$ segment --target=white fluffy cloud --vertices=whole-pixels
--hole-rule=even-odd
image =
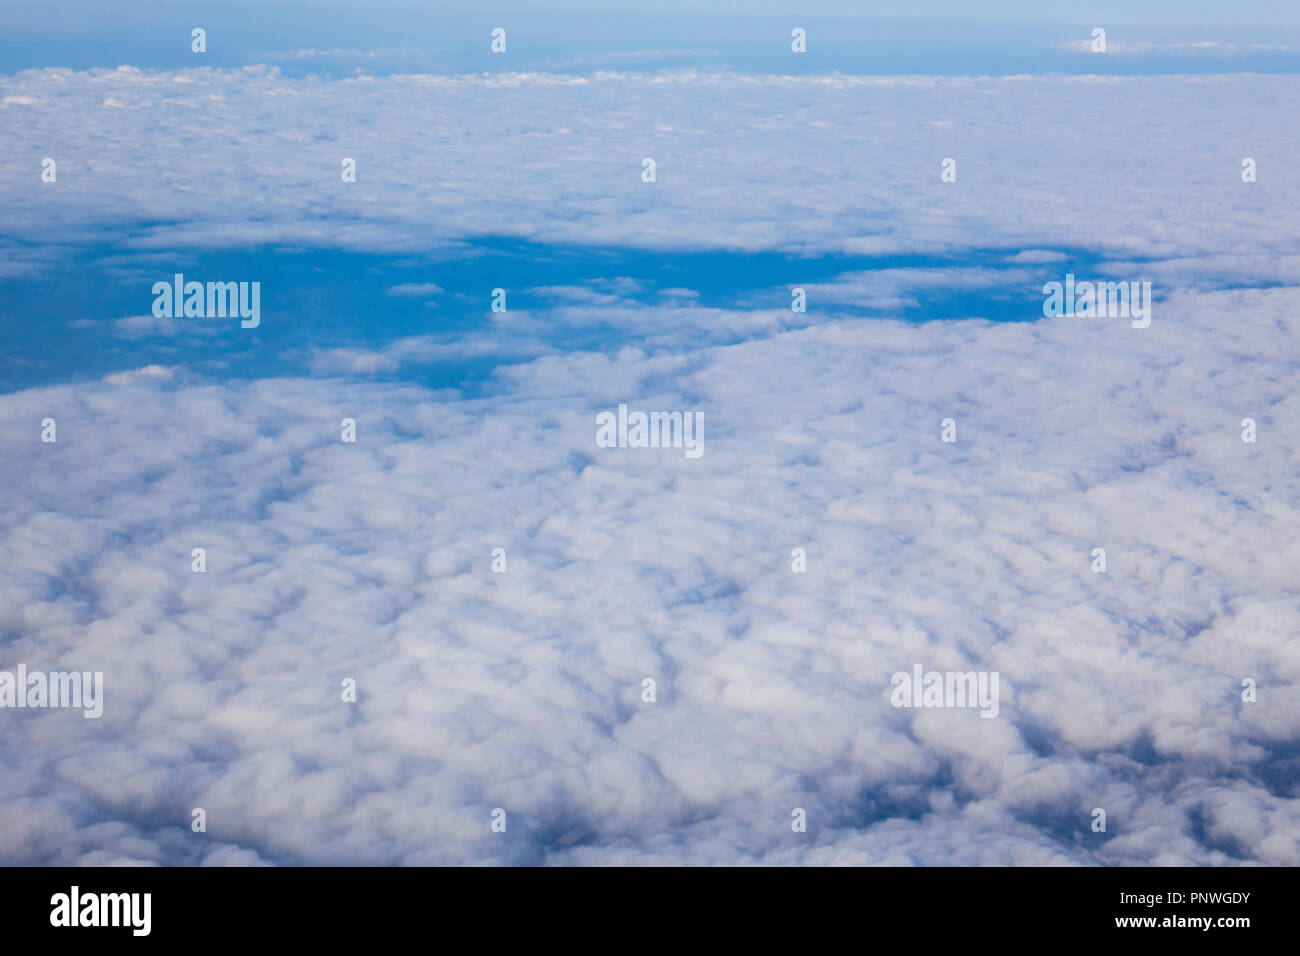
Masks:
[[[10,862],[403,863],[473,862],[1300,863],[1293,738],[1300,723],[1296,431],[1300,377],[1293,289],[1174,294],[1145,331],[1114,320],[1061,319],[1028,324],[837,322],[673,354],[548,355],[510,369],[493,396],[473,401],[408,385],[284,379],[223,386],[177,385],[154,377],[30,390],[0,399],[9,498],[0,530],[0,616],[6,664],[105,671],[106,713],[98,722],[67,712],[3,711],[0,857]],[[890,707],[889,677],[919,662],[932,669],[997,669],[1002,675],[1001,715]],[[594,413],[618,404],[703,412],[707,454],[595,447]],[[58,444],[38,441],[41,418],[58,419]],[[939,442],[939,420],[957,419],[958,444]],[[208,834],[189,833],[191,808],[207,810]],[[1259,421],[1259,442],[1241,443],[1240,419]],[[488,829],[494,806],[510,813],[506,835]],[[207,574],[190,572],[191,548],[207,548]],[[1089,831],[1094,806],[1108,810],[1108,834]],[[1107,548],[1107,574],[1089,571],[1090,550]],[[790,572],[791,548],[807,549],[808,573]],[[342,678],[358,680],[360,702],[340,701]],[[1240,702],[1241,678],[1258,680],[1259,701]],[[356,445],[338,440],[343,417],[358,421]],[[808,811],[809,833],[790,832],[792,808]],[[658,702],[640,702],[642,678],[658,681]],[[507,549],[507,573],[489,570],[494,547]]]
[[[182,349],[202,327],[134,315],[116,321],[118,340],[170,338],[168,363],[1,396],[0,668],[103,670],[106,713],[0,709],[0,862],[487,863],[586,862],[1300,864],[1296,754],[1300,674],[1297,286],[1295,85],[1289,76],[963,79],[669,75],[418,77],[288,80],[256,67],[235,72],[39,71],[0,78],[0,112],[12,161],[0,165],[0,276],[48,269],[66,244],[97,240],[136,252],[268,242],[428,254],[487,235],[620,247],[899,253],[1007,249],[961,268],[893,267],[810,282],[808,314],[751,301],[705,306],[693,288],[651,290],[631,279],[533,289],[554,307],[505,313],[475,332],[308,351],[312,379],[199,381]],[[1154,280],[1158,301],[1149,329],[1106,319],[906,323],[849,317],[914,304],[922,293],[1017,288],[1073,248],[1111,256],[1106,274]],[[916,665],[1000,672],[1001,713],[892,708],[889,677]],[[705,454],[596,447],[595,414],[619,405],[703,413]],[[483,356],[511,360],[477,396],[348,378]],[[540,329],[634,331],[605,353],[565,351]],[[41,157],[58,158],[58,183],[39,183]],[[958,158],[958,183],[939,183],[940,159]],[[391,290],[441,300],[436,287],[411,283]],[[343,156],[358,159],[358,183],[339,181]],[[640,182],[642,157],[657,158],[658,183]],[[1238,179],[1245,156],[1260,162],[1257,184]],[[508,833],[490,832],[492,808],[509,811]],[[189,832],[192,808],[207,811],[207,834]],[[58,443],[40,442],[42,419],[57,419]],[[207,549],[207,573],[190,572],[191,549]],[[808,573],[791,573],[791,549],[807,550]],[[793,808],[808,811],[808,833],[790,832]],[[358,442],[340,442],[341,419],[356,419]],[[940,442],[942,419],[956,419],[958,443]],[[344,677],[358,681],[358,703],[339,699]],[[1106,834],[1089,829],[1094,807],[1108,811]],[[1095,547],[1107,549],[1107,573],[1089,570]],[[508,572],[491,572],[492,549],[506,549]],[[1245,417],[1259,423],[1254,445],[1239,439]],[[1241,679],[1257,681],[1258,701],[1241,701]]]
[[[1128,256],[1191,257],[1251,248],[1270,256],[1300,256],[1291,210],[1300,206],[1300,178],[1292,175],[1300,134],[1285,118],[1300,110],[1300,94],[1289,76],[939,78],[935,77],[788,77],[683,73],[570,76],[527,74],[285,79],[270,67],[149,73],[126,67],[112,71],[39,70],[0,78],[0,109],[10,160],[0,166],[6,233],[39,245],[82,238],[98,227],[138,248],[233,246],[277,242],[372,250],[446,249],[475,236],[517,236],[541,242],[648,248],[780,249],[875,254],[994,247],[1080,246]],[[1241,159],[1259,163],[1259,181],[1248,188],[1239,179]],[[57,159],[58,183],[40,183],[40,161]],[[957,159],[958,182],[940,183],[940,162]],[[340,161],[356,158],[358,182],[341,182]],[[657,161],[657,183],[640,181],[645,157]]]

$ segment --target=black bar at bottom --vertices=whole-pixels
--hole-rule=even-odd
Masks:
[[[241,942],[340,945],[420,938],[460,947],[447,932],[497,944],[514,935],[533,946],[558,936],[636,948],[669,944],[690,926],[693,943],[703,936],[772,943],[777,935],[822,937],[831,930],[867,942],[969,939],[975,941],[1118,940],[1235,943],[1286,934],[1292,919],[1295,869],[878,869],[477,869],[277,868],[215,869],[0,868],[0,921],[7,942],[103,941],[219,944]]]

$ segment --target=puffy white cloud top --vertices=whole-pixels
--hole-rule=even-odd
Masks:
[[[1277,219],[1300,204],[1300,177],[1293,175],[1300,136],[1287,118],[1300,112],[1300,92],[1290,76],[1022,77],[795,77],[681,73],[574,76],[531,74],[286,80],[272,67],[151,73],[124,67],[114,71],[39,70],[0,78],[0,113],[10,160],[0,166],[0,194],[6,199],[5,233],[43,242],[80,239],[99,227],[147,248],[285,242],[364,249],[423,250],[479,235],[518,236],[542,242],[664,248],[835,250],[868,254],[1052,243],[1151,257],[1202,255],[1262,247],[1297,276],[1300,240]],[[42,189],[38,174],[44,156],[58,161],[58,184]],[[1244,188],[1237,175],[1247,156],[1260,164],[1255,189]],[[957,160],[957,184],[939,181],[944,158]],[[357,183],[341,182],[343,158],[357,160]],[[656,183],[641,182],[642,159],[656,159]]]
[[[546,356],[512,369],[496,396],[472,401],[407,385],[271,379],[240,386],[180,385],[151,370],[110,383],[33,389],[0,399],[6,485],[0,593],[6,662],[105,672],[105,714],[6,710],[0,746],[0,857],[9,862],[597,862],[1300,863],[1293,749],[1300,718],[1296,527],[1297,321],[1291,289],[1174,295],[1145,331],[1106,319],[1058,319],[1026,324],[846,322],[670,355]],[[703,412],[707,454],[690,461],[677,449],[596,448],[594,414],[617,405]],[[938,670],[998,670],[1001,713],[891,707],[890,676],[917,663]],[[57,444],[37,440],[44,417],[58,420]],[[189,832],[191,808],[206,809],[208,833]],[[1258,442],[1241,442],[1241,418],[1257,419]],[[1090,571],[1092,548],[1107,549],[1107,573]],[[341,419],[356,419],[357,443],[340,442]],[[508,810],[506,834],[489,829],[494,807]],[[807,550],[807,573],[791,572],[792,548]],[[807,810],[808,833],[791,832],[793,808]],[[1258,701],[1242,703],[1240,680],[1257,680]],[[956,419],[957,443],[939,441],[944,417]],[[207,573],[190,571],[194,547],[207,549]],[[356,679],[359,701],[343,703],[340,682]],[[1089,829],[1096,807],[1108,811],[1106,834]],[[657,701],[641,702],[643,678],[657,681]],[[506,549],[506,573],[490,569],[496,547]]]
[[[1300,675],[1297,250],[1295,85],[1290,77],[917,79],[672,76],[282,79],[266,69],[147,74],[128,69],[93,73],[47,70],[0,79],[10,161],[0,164],[6,274],[40,266],[64,244],[95,237],[144,248],[273,242],[421,252],[486,234],[636,247],[904,251],[1007,247],[1012,269],[857,273],[811,287],[808,315],[693,306],[692,289],[654,306],[575,287],[550,315],[518,315],[458,344],[419,336],[315,354],[315,378],[197,381],[182,362],[0,396],[0,669],[103,671],[105,712],[0,709],[0,861],[8,863],[705,863],[1300,864]],[[1158,287],[1151,326],[1100,318],[910,323],[831,316],[847,304],[889,309],[919,288],[975,288],[1028,277],[1072,246],[1159,261],[1132,266]],[[892,707],[890,676],[914,667],[1000,673],[1000,712]],[[596,446],[596,414],[619,406],[703,414],[705,452]],[[514,360],[479,398],[347,376],[502,350]],[[608,353],[564,352],[529,337],[529,322],[588,322],[607,308],[659,337]],[[179,333],[185,319],[118,318],[120,340]],[[58,157],[58,184],[41,189],[40,158]],[[358,158],[358,183],[340,182],[340,157]],[[1259,183],[1239,181],[1242,157],[1259,159]],[[958,158],[958,183],[939,183],[939,161]],[[642,157],[657,158],[658,182],[640,182]],[[440,293],[412,285],[385,301]]]

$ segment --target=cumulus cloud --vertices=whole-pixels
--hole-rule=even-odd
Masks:
[[[997,265],[885,265],[808,283],[809,313],[752,302],[706,305],[687,284],[650,296],[642,279],[535,285],[546,306],[495,314],[483,329],[308,350],[312,377],[203,382],[177,361],[0,396],[0,473],[10,494],[0,519],[0,668],[104,671],[104,716],[57,710],[0,710],[0,860],[10,863],[395,864],[460,863],[1300,864],[1296,752],[1300,704],[1297,325],[1296,181],[1275,171],[1297,148],[1289,77],[967,79],[660,75],[425,77],[285,80],[272,70],[150,72],[43,70],[0,79],[17,154],[59,156],[59,183],[40,189],[18,163],[0,169],[6,216],[0,275],[47,272],[65,244],[110,236],[128,251],[280,243],[434,254],[485,234],[625,247],[893,254],[1004,248]],[[1153,277],[1161,286],[1149,328],[1109,319],[905,322],[854,317],[917,303],[925,293],[1032,288],[1041,267],[1065,267],[1065,248],[1105,256],[1098,274]],[[891,675],[914,666],[1001,674],[1000,714],[891,707]],[[619,406],[703,414],[706,452],[597,447],[595,415]],[[475,396],[370,377],[488,356],[509,359]],[[177,337],[178,323],[133,315],[111,326],[117,339]],[[563,342],[611,328],[625,336],[606,349]],[[1259,183],[1238,180],[1243,155],[1261,159]],[[358,183],[339,181],[339,157],[358,157]],[[938,182],[945,156],[958,157],[958,182]],[[639,181],[645,155],[658,159],[658,183]],[[505,835],[489,829],[494,807],[510,814]],[[194,807],[207,811],[207,833],[189,831]],[[807,811],[808,833],[790,831],[792,809]],[[1107,833],[1090,830],[1095,807],[1108,811]],[[128,148],[145,125],[157,149]]]
[[[147,314],[127,317],[113,321],[113,334],[117,337],[130,340],[153,338],[210,337],[218,333],[218,328],[213,324],[194,319],[178,319],[170,317],[161,317]],[[82,320],[92,325],[89,320]]]
[[[312,349],[307,363],[313,373],[323,375],[364,375],[395,372],[405,366],[464,361],[487,357],[515,360],[540,355],[555,350],[536,339],[481,334],[456,337],[416,336],[401,338],[380,349],[351,348]]]
[[[154,364],[135,369],[105,376],[104,381],[116,385],[125,385],[134,384],[142,380],[151,379],[169,379],[175,376],[174,369]]]
[[[0,531],[0,619],[8,662],[105,671],[106,711],[98,722],[63,712],[5,712],[0,856],[9,862],[404,863],[528,862],[1013,863],[1300,864],[1300,810],[1292,764],[1300,707],[1297,632],[1297,329],[1292,289],[1173,294],[1147,330],[1100,318],[1013,324],[840,321],[671,354],[550,354],[502,371],[495,393],[472,401],[406,384],[277,379],[222,385],[175,385],[143,375],[110,391],[91,384],[34,389],[0,398],[10,500]],[[996,669],[1002,676],[1001,715],[890,707],[890,675],[917,662],[934,669]],[[594,413],[621,403],[705,414],[707,454],[595,447]],[[37,422],[57,417],[59,443],[40,443]],[[207,810],[208,833],[188,832],[190,808]],[[1092,807],[1108,809],[1108,833],[1089,831]],[[1260,422],[1256,445],[1239,440],[1245,415]],[[489,831],[492,808],[508,810],[507,835]],[[809,813],[808,834],[789,832],[793,807]],[[1259,701],[1240,702],[1241,678],[1258,680]],[[1089,552],[1104,545],[1109,571],[1091,573]],[[808,573],[790,572],[793,547],[807,549]],[[939,441],[939,421],[953,416],[958,443]],[[192,548],[207,548],[207,573],[191,573]],[[341,702],[340,681],[357,679],[358,703]],[[357,443],[340,442],[341,419],[357,420]],[[657,680],[657,702],[641,702],[643,678]],[[506,549],[507,573],[490,570],[495,547]]]
[[[393,296],[419,298],[441,294],[445,291],[435,283],[403,283],[386,289],[386,293]]]

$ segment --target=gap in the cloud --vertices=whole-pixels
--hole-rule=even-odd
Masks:
[[[6,303],[6,351],[0,364],[0,392],[87,379],[146,366],[183,367],[189,374],[217,380],[309,375],[355,375],[375,380],[417,381],[431,387],[480,391],[496,369],[548,351],[612,351],[629,345],[667,351],[734,342],[829,320],[884,318],[919,321],[979,318],[1000,322],[1041,318],[1041,284],[1069,272],[1097,274],[1105,259],[1087,250],[1055,250],[1035,261],[1015,260],[1016,250],[973,250],[951,255],[798,255],[774,252],[636,250],[547,245],[506,238],[483,238],[451,254],[416,256],[293,248],[163,251],[97,245],[69,254],[52,274],[0,280],[0,299]],[[153,318],[153,285],[181,272],[187,281],[260,282],[260,326],[243,330],[239,318]],[[890,270],[921,270],[953,281],[923,281],[897,289],[899,274]],[[765,323],[736,322],[708,310],[770,313]],[[808,312],[796,315],[790,309],[792,287],[808,288]],[[494,288],[506,289],[507,313],[494,316],[491,303]],[[975,270],[995,281],[965,282],[963,270]]]

